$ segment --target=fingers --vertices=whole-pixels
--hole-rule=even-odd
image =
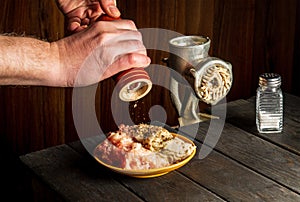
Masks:
[[[137,67],[146,67],[151,64],[151,59],[147,56],[144,54],[134,53],[130,53],[125,55],[124,55],[117,60],[115,62],[113,65],[116,66],[118,71],[122,71],[128,69],[128,68]]]
[[[91,26],[96,26],[96,31],[97,29],[99,33],[105,32],[114,31],[117,29],[122,30],[137,30],[137,29],[134,22],[130,20],[118,20],[113,22],[103,21],[99,21],[92,25],[90,25],[90,21],[86,18],[85,19],[81,19],[77,17],[74,17],[69,19],[67,29],[68,30],[73,33],[81,31]]]
[[[124,51],[127,52],[132,47],[136,47],[145,48],[142,41],[142,36],[140,32],[133,30],[117,30],[113,32],[111,32],[107,31],[100,34],[98,34],[96,42],[98,46],[114,48],[116,50],[120,50],[116,52]],[[123,42],[132,42],[129,44],[127,44]]]
[[[125,41],[121,41],[115,44],[117,45],[113,47],[108,48],[110,49],[106,51],[108,52],[107,53],[112,56],[112,63],[114,62],[124,55],[132,53],[147,55],[146,49],[145,48],[141,41],[135,40],[129,40]],[[129,57],[134,57],[129,59],[135,60],[134,55]]]
[[[68,23],[67,30],[69,30],[71,32],[78,32],[88,27],[88,25],[86,24],[82,24],[82,20],[81,19],[77,17],[74,17],[70,19]]]
[[[150,65],[151,61],[151,59],[147,56],[143,54],[135,53],[130,53],[125,55],[124,55],[118,59],[112,64],[109,67],[104,73],[102,76],[101,80],[108,78],[120,72],[131,68],[138,67],[146,67]]]
[[[102,63],[104,68],[108,67],[124,55],[131,53],[136,53],[140,54],[147,55],[146,49],[144,45],[142,40],[142,36],[140,32],[131,30],[118,30],[115,32],[108,32],[100,34],[93,42],[89,43],[94,49],[94,54],[101,58]]]
[[[107,22],[105,21],[101,23],[107,23],[107,25],[99,24],[99,26],[107,28],[107,33],[103,33],[98,39],[101,41],[100,50],[105,49],[105,53],[100,54],[102,59],[102,63],[105,70],[102,79],[110,77],[116,74],[121,71],[135,67],[145,67],[149,65],[152,60],[147,56],[147,52],[142,40],[142,36],[140,32],[138,32],[135,25],[133,21],[127,20],[117,20],[119,21]],[[109,26],[112,26],[112,30],[110,30]]]
[[[96,29],[101,32],[102,31],[108,31],[125,30],[137,30],[137,28],[135,24],[132,20],[128,20],[118,19],[120,20],[110,21],[100,21],[94,22],[96,23],[91,26],[96,26]]]
[[[99,1],[101,6],[105,13],[112,17],[116,18],[120,17],[121,14],[119,10],[116,6],[116,1],[114,0],[101,0]]]

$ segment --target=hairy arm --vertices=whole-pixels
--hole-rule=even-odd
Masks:
[[[142,36],[132,21],[128,20],[117,20],[112,22],[103,21],[99,21],[80,32],[51,43],[36,39],[27,37],[0,36],[0,85],[35,85],[64,87],[85,86],[94,84],[112,76],[123,70],[135,67],[145,67],[149,65],[151,61],[147,54],[146,49],[142,41]]]
[[[60,75],[59,60],[59,54],[58,49],[55,44],[28,37],[20,37],[4,36],[0,36],[0,85],[36,85],[59,86],[64,81],[60,81],[55,75]]]

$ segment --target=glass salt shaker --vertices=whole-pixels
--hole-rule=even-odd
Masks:
[[[280,89],[281,83],[281,75],[274,73],[264,73],[259,76],[259,87],[257,88],[256,103],[256,120],[257,130],[261,133],[278,133],[282,132],[283,126],[283,96],[281,88]]]

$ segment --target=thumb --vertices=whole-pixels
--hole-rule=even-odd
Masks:
[[[111,17],[116,18],[120,17],[121,14],[119,10],[116,5],[116,1],[114,0],[115,1],[108,0],[110,1],[106,0],[100,0],[100,4],[105,13]]]

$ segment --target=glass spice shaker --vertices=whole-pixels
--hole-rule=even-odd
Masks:
[[[281,83],[281,75],[274,73],[264,73],[259,76],[259,87],[257,88],[256,101],[256,122],[257,130],[261,133],[278,133],[282,132],[283,126],[283,96],[281,88],[280,89]]]

